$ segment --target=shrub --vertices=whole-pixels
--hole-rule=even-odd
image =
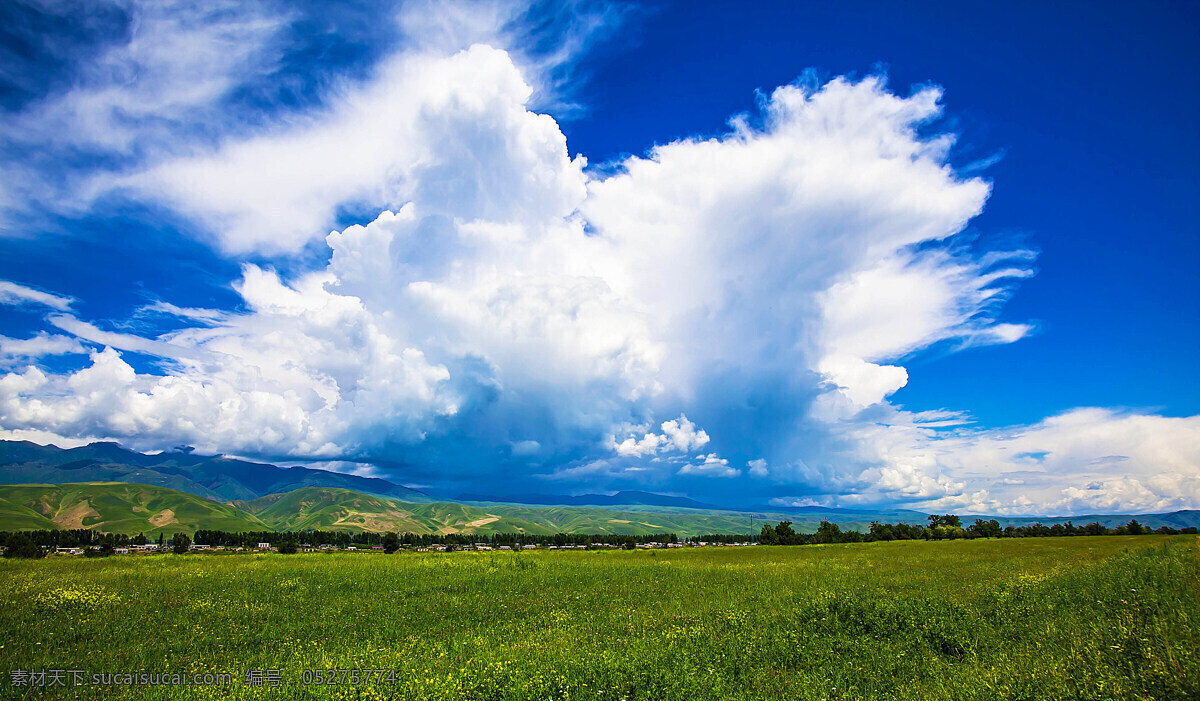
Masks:
[[[187,534],[181,533],[177,533],[173,539],[173,552],[176,554],[182,554],[187,553],[190,548],[191,540]]]
[[[45,557],[45,552],[37,545],[24,533],[19,532],[9,539],[8,545],[5,550],[4,557],[9,558],[24,558],[33,559]]]

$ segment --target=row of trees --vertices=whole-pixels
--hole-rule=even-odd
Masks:
[[[766,545],[787,545],[905,540],[930,540],[1017,537],[1052,537],[1096,535],[1197,534],[1197,527],[1177,529],[1165,526],[1153,530],[1134,519],[1116,528],[1108,528],[1096,521],[1079,527],[1068,521],[1047,526],[1039,522],[1030,525],[1001,527],[997,520],[976,519],[970,526],[964,528],[958,515],[929,515],[929,526],[901,523],[896,524],[872,522],[866,534],[852,530],[842,531],[839,526],[828,521],[821,521],[815,534],[800,534],[793,529],[791,521],[783,521],[776,526],[764,525],[757,538],[758,543]]]
[[[1196,527],[1177,529],[1163,526],[1154,531],[1134,520],[1116,528],[1108,528],[1097,522],[1077,527],[1072,522],[1001,527],[998,521],[978,519],[964,529],[958,515],[929,515],[929,525],[872,522],[867,533],[842,529],[832,522],[822,521],[814,534],[796,532],[791,521],[783,521],[775,526],[765,524],[757,535],[713,534],[690,538],[689,542],[731,543],[748,541],[766,545],[792,545],[903,540],[935,540],[968,538],[1047,537],[1087,535],[1196,534]],[[649,543],[679,543],[678,537],[672,533],[643,535],[571,534],[538,535],[515,533],[491,534],[429,534],[327,531],[290,531],[228,532],[213,530],[197,530],[193,541],[201,545],[232,547],[253,547],[260,543],[268,543],[282,552],[297,552],[299,545],[380,546],[389,554],[403,547],[427,547],[439,545],[452,549],[477,543],[509,547],[603,545],[630,548]],[[7,557],[42,557],[47,550],[59,547],[81,547],[90,556],[111,554],[115,548],[151,543],[144,533],[133,536],[75,529],[40,531],[0,532],[0,546]],[[166,543],[177,553],[187,552],[194,538],[179,532]],[[164,546],[164,536],[159,533],[156,543]]]
[[[427,547],[438,545],[451,549],[481,543],[494,547],[573,546],[589,546],[596,543],[608,546],[633,548],[641,543],[679,543],[678,535],[671,533],[646,535],[568,534],[539,535],[515,533],[487,534],[429,534],[328,531],[275,531],[229,532],[201,528],[192,536],[180,532],[168,539],[159,533],[156,543],[179,553],[187,552],[192,544],[228,547],[254,547],[261,543],[267,543],[281,552],[296,552],[300,545],[329,545],[340,548],[381,546],[387,552],[394,552],[402,547]],[[11,545],[16,543],[23,554],[40,557],[53,548],[81,547],[89,555],[109,555],[117,548],[151,543],[143,533],[133,537],[80,529],[65,531],[53,530],[13,532],[0,532],[0,547],[6,554],[19,551]],[[745,540],[747,536],[730,536]]]
[[[64,547],[79,548],[102,547],[114,548],[148,544],[152,541],[143,533],[133,536],[122,534],[107,533],[85,529],[22,531],[35,545],[49,548]],[[7,547],[8,540],[19,532],[0,532],[0,547]],[[161,546],[164,542],[164,535],[158,534],[156,542]]]
[[[477,534],[464,533],[452,534],[421,534],[388,532],[298,531],[229,532],[210,530],[197,530],[194,539],[196,544],[230,547],[252,547],[259,543],[268,543],[276,547],[289,542],[313,545],[331,545],[342,548],[353,546],[382,546],[386,549],[393,544],[397,547],[462,546],[482,543],[492,546],[562,546],[598,543],[621,546],[631,537],[634,543],[665,542],[679,542],[677,535],[672,533],[632,536],[605,534],[565,534],[541,535],[517,533]]]

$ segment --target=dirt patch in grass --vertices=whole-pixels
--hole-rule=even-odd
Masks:
[[[178,522],[172,509],[163,509],[163,510],[149,518],[149,522],[156,527],[163,527]]]
[[[52,520],[58,526],[65,529],[75,529],[88,528],[82,522],[88,518],[99,518],[100,514],[93,508],[87,500],[82,500],[70,508],[62,510],[55,514]]]

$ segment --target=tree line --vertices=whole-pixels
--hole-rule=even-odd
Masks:
[[[307,531],[256,531],[234,532],[206,529],[197,530],[192,536],[182,532],[166,538],[161,532],[153,542],[142,533],[135,536],[97,532],[85,529],[0,532],[0,547],[7,557],[39,557],[56,548],[82,548],[91,556],[112,554],[115,548],[155,543],[161,547],[169,547],[178,553],[187,552],[192,544],[228,548],[252,548],[264,542],[282,552],[296,552],[300,545],[346,547],[381,547],[387,552],[394,552],[402,547],[418,548],[439,545],[451,550],[479,543],[494,547],[575,546],[589,546],[593,544],[630,548],[649,543],[678,543],[680,538],[674,533],[641,535],[587,534],[565,534],[541,535],[516,533],[478,534],[422,534],[387,532]]]
[[[81,529],[0,532],[0,546],[7,557],[40,557],[53,548],[83,548],[88,556],[112,555],[115,548],[156,543],[180,553],[187,552],[193,542],[198,545],[250,548],[266,543],[282,552],[297,552],[299,545],[346,547],[356,546],[379,547],[390,553],[402,548],[442,546],[449,550],[479,543],[494,547],[589,546],[596,544],[613,547],[633,548],[640,544],[681,542],[675,533],[635,535],[557,533],[552,535],[513,533],[479,534],[421,534],[388,532],[306,531],[263,531],[229,532],[206,529],[197,530],[193,537],[180,532],[168,539],[160,532],[154,542],[142,532],[134,536]],[[685,542],[722,544],[752,542],[763,545],[795,545],[903,540],[943,540],[985,538],[1051,537],[1097,535],[1197,534],[1195,526],[1178,529],[1165,526],[1153,530],[1134,519],[1116,528],[1108,528],[1097,522],[1076,526],[1072,522],[1001,527],[998,521],[978,519],[964,528],[959,516],[949,514],[928,516],[928,525],[872,522],[867,533],[842,529],[835,523],[822,520],[814,534],[797,533],[791,521],[764,525],[758,534],[709,534],[688,538]]]
[[[1092,535],[1197,534],[1197,527],[1177,529],[1165,526],[1153,530],[1134,519],[1113,529],[1096,522],[1077,527],[1070,521],[1047,526],[1039,522],[1027,525],[1001,527],[997,520],[976,519],[972,524],[964,528],[958,515],[929,515],[928,525],[872,522],[867,533],[851,530],[842,531],[837,524],[826,521],[820,523],[815,533],[805,534],[796,532],[791,521],[784,521],[775,526],[765,524],[757,537],[757,542],[764,545],[793,545],[908,540],[942,540],[988,538],[1062,537]]]

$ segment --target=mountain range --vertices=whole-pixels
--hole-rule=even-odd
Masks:
[[[338,488],[305,487],[252,500],[221,503],[163,487],[140,484],[97,482],[59,485],[0,485],[0,530],[93,529],[108,532],[157,534],[204,529],[232,531],[300,531],[305,530],[431,533],[521,533],[550,535],[561,532],[574,533],[633,535],[668,533],[689,536],[711,533],[750,533],[754,528],[747,515],[699,511],[683,514],[666,514],[583,507],[543,507],[512,505],[473,506],[455,503],[412,503]]]
[[[463,495],[456,501],[439,501],[425,493],[384,480],[302,467],[287,468],[229,458],[192,455],[188,450],[145,455],[105,441],[67,450],[23,441],[0,441],[0,530],[86,528],[113,532],[154,534],[205,529],[233,531],[302,530],[392,531],[418,533],[604,533],[633,535],[672,532],[682,537],[715,533],[756,533],[764,522],[792,521],[800,532],[814,532],[822,519],[865,533],[872,521],[926,523],[927,514],[907,509],[852,510],[815,506],[724,509],[682,497],[634,491],[576,496],[548,495]],[[1002,526],[1073,521],[1077,526],[1095,521],[1112,528],[1135,518],[1150,528],[1200,526],[1200,511],[1180,511],[1162,514],[1118,514],[1065,517],[995,517]],[[962,516],[965,524],[987,516]]]
[[[145,454],[125,449],[113,442],[99,442],[71,449],[62,449],[52,445],[43,446],[27,441],[0,441],[0,484],[45,483],[120,482],[161,486],[217,501],[249,500],[306,487],[334,487],[401,499],[411,502],[434,501],[425,493],[384,480],[302,467],[283,468],[273,465],[215,456],[200,456],[181,451]]]

